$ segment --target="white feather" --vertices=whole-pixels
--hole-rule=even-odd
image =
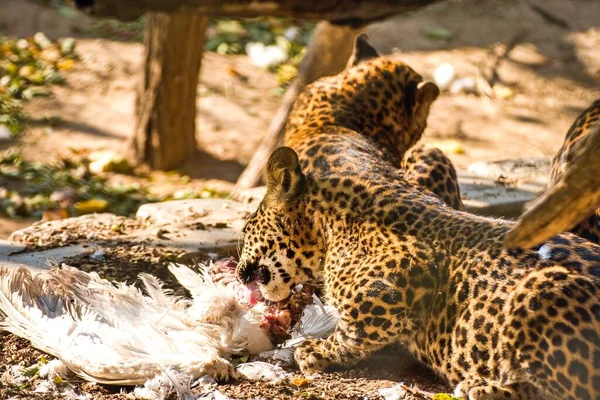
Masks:
[[[545,244],[539,248],[538,253],[539,257],[543,260],[547,260],[551,258],[551,255],[552,249],[549,245]]]
[[[145,291],[123,283],[115,284],[100,278],[94,273],[86,273],[67,266],[33,276],[28,269],[0,270],[0,316],[0,328],[30,340],[33,346],[60,359],[69,369],[87,380],[105,383],[127,385],[140,384],[168,370],[174,387],[185,392],[181,377],[192,380],[207,374],[217,379],[230,377],[234,372],[229,358],[232,354],[248,352],[254,354],[273,348],[267,334],[259,327],[260,311],[251,309],[237,301],[235,290],[230,287],[215,283],[202,268],[199,274],[184,266],[172,265],[168,268],[192,295],[192,300],[182,299],[165,290],[161,281],[147,274],[140,275]]]

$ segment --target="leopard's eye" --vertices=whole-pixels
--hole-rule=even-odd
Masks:
[[[282,230],[286,227],[285,226],[282,220],[278,219],[276,221],[276,226],[281,230]]]

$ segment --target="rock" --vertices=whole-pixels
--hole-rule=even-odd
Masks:
[[[447,63],[443,63],[436,68],[433,74],[434,81],[440,90],[448,90],[453,81],[455,76],[455,69],[451,64]]]
[[[449,91],[452,94],[466,93],[475,94],[477,93],[477,86],[475,78],[471,77],[467,77],[458,79],[451,84]]]
[[[0,124],[0,140],[2,141],[11,140],[12,138],[12,133],[9,128],[5,125],[4,124]]]
[[[47,270],[53,265],[61,262],[64,258],[76,255],[86,250],[83,245],[69,246],[41,251],[22,252],[28,248],[13,242],[1,240],[0,243],[0,267],[15,268],[24,266],[33,271]]]
[[[550,158],[524,158],[520,159],[511,159],[492,162],[482,162],[471,164],[466,171],[458,171],[460,188],[463,196],[463,202],[469,211],[483,215],[507,217],[516,217],[522,212],[524,204],[532,200],[545,190],[551,162]]]

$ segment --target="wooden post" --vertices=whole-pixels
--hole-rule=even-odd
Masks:
[[[256,186],[260,180],[267,161],[270,155],[281,142],[283,135],[288,115],[298,95],[304,90],[305,86],[322,77],[337,74],[344,69],[353,49],[354,38],[363,31],[363,27],[355,28],[347,26],[334,25],[326,21],[320,21],[317,25],[305,56],[299,67],[297,75],[288,88],[263,140],[247,166],[238,180],[232,192],[232,197],[238,197],[245,190]]]
[[[129,151],[134,163],[146,163],[154,169],[169,170],[182,166],[190,157],[195,148],[195,127],[197,87],[208,17],[200,14],[167,14],[150,12],[148,16],[145,37],[145,64],[143,76],[137,93],[136,108],[137,121],[134,135],[130,143]]]

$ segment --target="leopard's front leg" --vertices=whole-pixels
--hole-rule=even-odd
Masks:
[[[333,334],[325,339],[311,339],[303,342],[295,349],[295,360],[303,374],[310,374],[323,371],[333,366],[348,367],[353,365],[375,351],[394,341],[390,335],[380,332],[381,327],[375,327],[371,324],[366,326],[364,322],[349,318],[341,318]]]

